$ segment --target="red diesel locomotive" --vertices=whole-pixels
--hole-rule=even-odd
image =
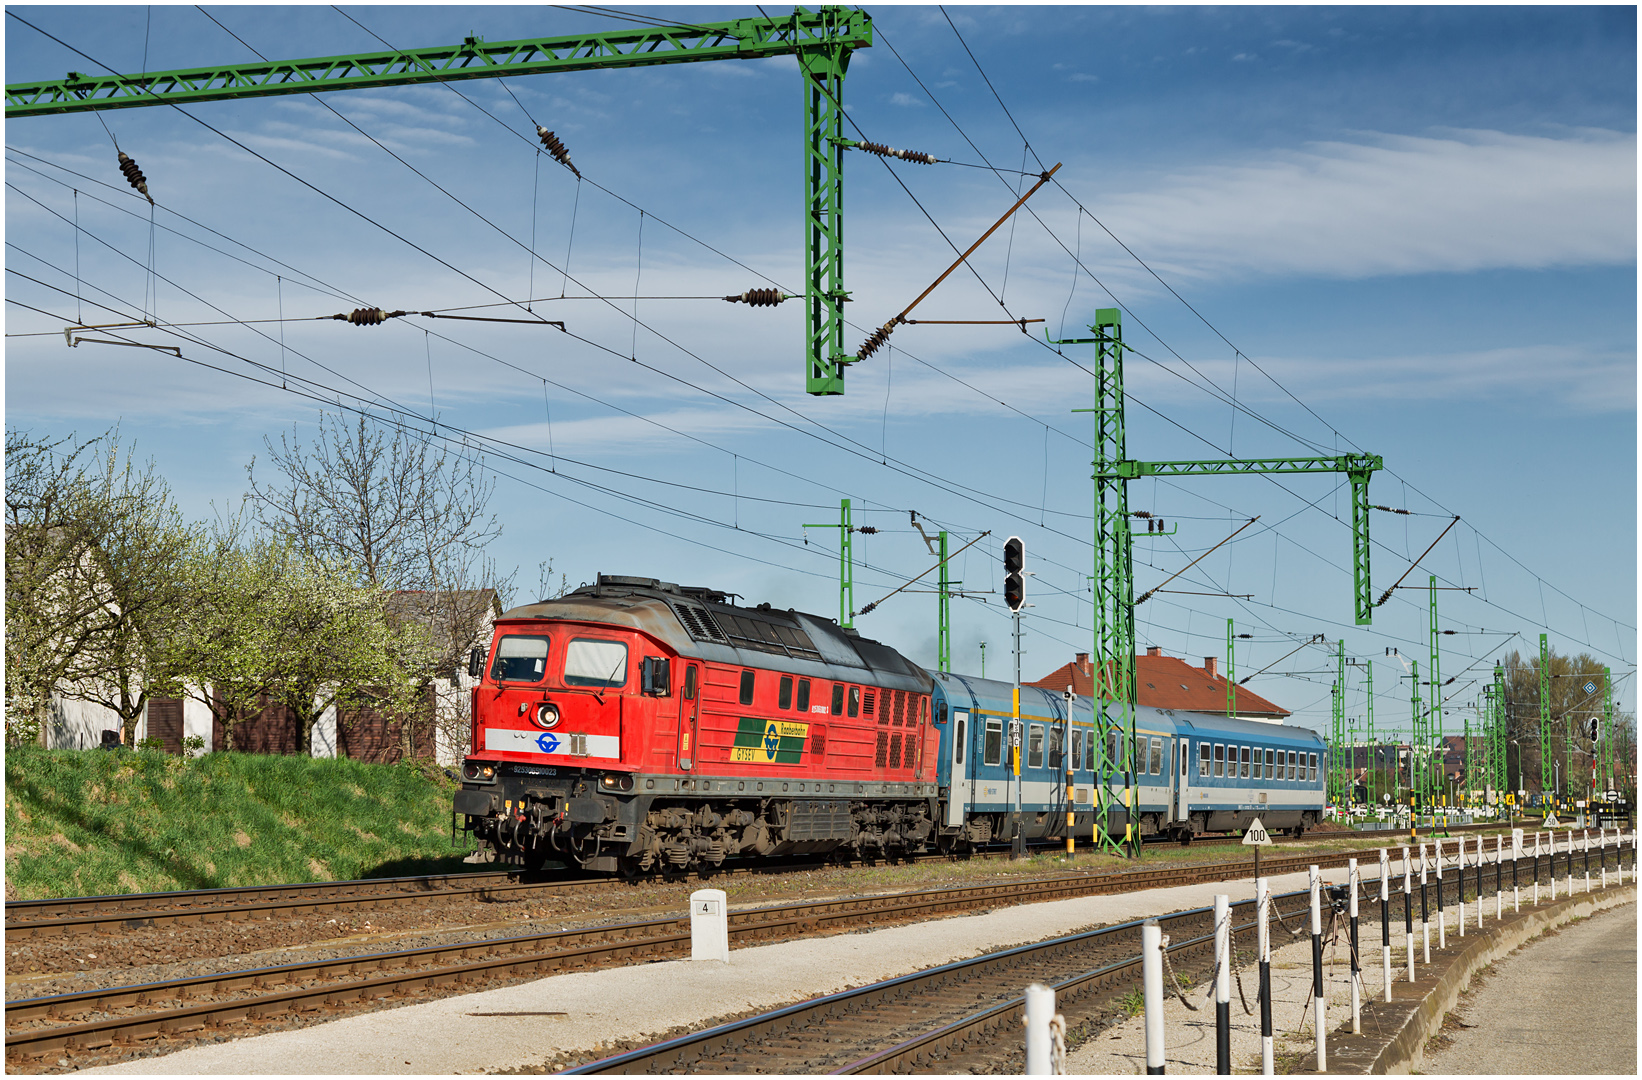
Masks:
[[[815,614],[736,606],[732,595],[641,578],[604,576],[561,598],[515,608],[498,619],[488,653],[474,652],[469,671],[482,679],[472,692],[472,746],[453,808],[475,840],[505,862],[534,868],[551,858],[592,871],[635,873],[718,865],[731,855],[760,857],[829,852],[874,856],[921,850],[933,834],[938,733],[930,722],[930,676],[894,650]]]

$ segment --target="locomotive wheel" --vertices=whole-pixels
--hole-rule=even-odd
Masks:
[[[523,870],[528,873],[533,873],[541,870],[547,859],[549,853],[546,848],[539,848],[532,851],[523,852]]]

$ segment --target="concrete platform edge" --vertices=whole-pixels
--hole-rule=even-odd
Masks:
[[[1339,1062],[1334,1047],[1361,1043],[1363,1037],[1349,1035],[1349,1023],[1330,1033],[1330,1075],[1407,1075],[1423,1066],[1426,1041],[1440,1030],[1445,1017],[1478,971],[1542,933],[1580,917],[1637,900],[1635,883],[1601,892],[1565,899],[1528,913],[1485,932],[1450,961],[1433,986],[1418,1003],[1393,1002],[1393,1007],[1403,1004],[1404,1019],[1395,1032],[1389,1034],[1371,1059],[1360,1051],[1342,1055],[1347,1061]],[[1315,1050],[1300,1060],[1293,1071],[1297,1074],[1317,1073]]]

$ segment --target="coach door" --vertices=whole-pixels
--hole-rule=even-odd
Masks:
[[[690,664],[686,667],[680,699],[679,732],[677,757],[680,770],[691,771],[697,753],[696,744],[701,692],[700,665]]]
[[[1191,759],[1189,738],[1176,739],[1178,761],[1174,770],[1174,794],[1175,820],[1182,822],[1189,821],[1189,795]]]
[[[970,732],[971,720],[969,710],[953,709],[951,713],[950,742],[951,763],[946,825],[950,827],[961,826],[964,822],[964,809],[972,794],[969,781],[972,752]]]

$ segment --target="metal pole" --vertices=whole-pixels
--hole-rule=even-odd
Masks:
[[[1412,911],[1412,869],[1409,846],[1402,846],[1401,853],[1404,867],[1403,900],[1405,927],[1405,947],[1408,969],[1408,982],[1413,983],[1416,979],[1416,973]]]
[[[1567,834],[1568,853],[1567,858],[1568,895],[1571,899],[1574,889],[1574,867],[1573,869],[1575,847],[1572,829],[1568,829]]]
[[[1074,770],[1077,764],[1072,757],[1072,710],[1075,698],[1072,686],[1068,686],[1065,692],[1065,731],[1062,748],[1065,767],[1066,835],[1066,855],[1070,860],[1075,854],[1074,826],[1075,822],[1074,791]]]
[[[1309,869],[1310,903],[1313,981],[1313,1015],[1318,1073],[1327,1072],[1326,1043],[1326,1000],[1323,975],[1323,962],[1320,871],[1318,866],[1312,865]]]
[[[1256,877],[1260,1021],[1263,1075],[1274,1075],[1274,1039],[1272,1013],[1270,965],[1270,941],[1269,924],[1271,897],[1268,878]]]
[[[1589,867],[1589,859],[1590,847],[1588,834],[1588,830],[1582,830],[1583,862],[1586,890],[1588,894],[1591,890]]]
[[[1055,1010],[1055,991],[1040,984],[1034,983],[1025,989],[1026,1052],[1025,1075],[1053,1075],[1052,1038],[1050,1029]]]
[[[1161,926],[1156,919],[1146,919],[1142,926],[1143,992],[1146,1057],[1146,1071],[1148,1075],[1164,1075],[1164,982]]]
[[[1392,999],[1391,947],[1389,915],[1389,857],[1387,849],[1383,848],[1379,850],[1380,870],[1380,895],[1382,938],[1382,963],[1383,969],[1384,999],[1389,1003]]]
[[[1359,879],[1357,859],[1349,859],[1348,877],[1350,893],[1349,897],[1350,957],[1351,998],[1353,1033],[1361,1035],[1361,972],[1359,946]]]
[[[1215,894],[1214,900],[1216,973],[1215,988],[1216,1012],[1216,1075],[1231,1075],[1230,1044],[1230,902],[1227,894]]]
[[[1024,741],[1020,716],[1021,674],[1021,614],[1017,609],[1013,614],[1014,687],[1011,733],[1013,772],[1015,782],[1012,851],[1012,859],[1023,859],[1026,853],[1022,819],[1021,743]]]

